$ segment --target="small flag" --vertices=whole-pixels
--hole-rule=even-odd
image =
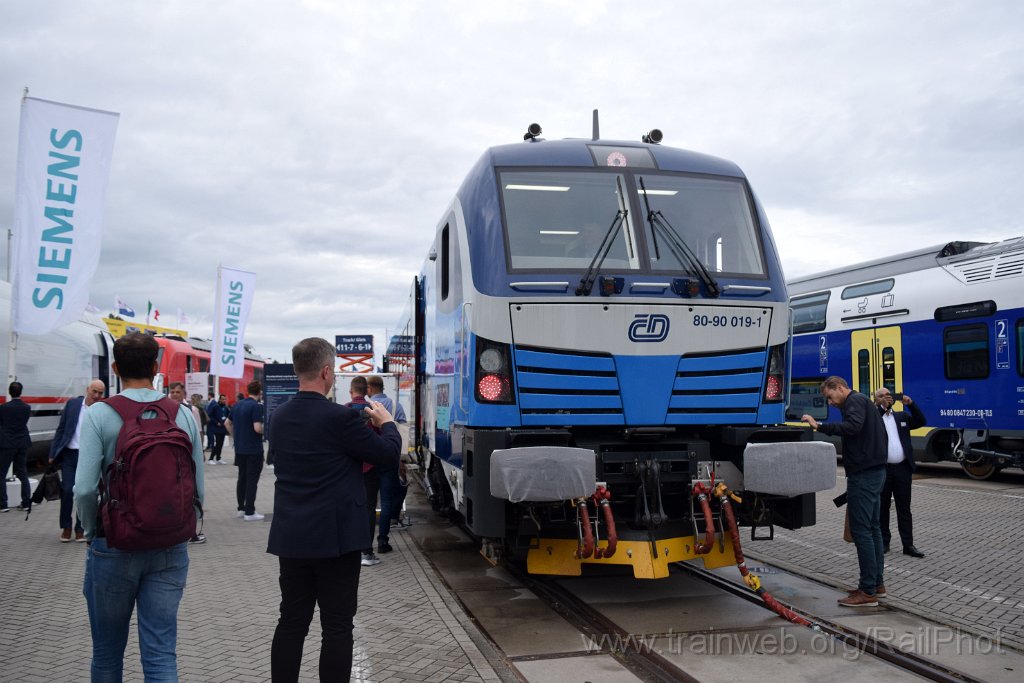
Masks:
[[[151,301],[147,301],[147,305],[146,324],[148,325],[150,321],[151,313],[152,315],[153,306]]]
[[[154,322],[158,322],[159,320],[160,313],[158,309],[154,309],[153,314]]]
[[[177,310],[177,328],[183,328],[190,323],[189,319],[180,307]]]
[[[121,315],[131,317],[135,317],[135,311],[130,307],[127,304],[119,295],[115,295],[115,310]]]

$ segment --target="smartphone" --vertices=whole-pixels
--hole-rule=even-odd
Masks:
[[[901,393],[891,393],[893,401],[902,401],[903,399],[903,394]]]

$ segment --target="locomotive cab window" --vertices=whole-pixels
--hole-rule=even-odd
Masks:
[[[627,186],[621,175],[604,172],[516,172],[506,171],[499,174],[504,215],[508,264],[511,270],[584,270],[607,249],[601,270],[637,270],[639,266],[632,216],[623,216],[621,209],[629,207],[629,203],[619,192]]]
[[[989,343],[988,328],[982,324],[947,327],[943,333],[945,368],[946,379],[981,379],[989,376]]]
[[[763,277],[766,272],[757,226],[745,185],[737,179],[649,174],[637,174],[635,190],[639,193],[641,208],[647,216],[647,207],[655,214],[651,220],[645,220],[644,231],[651,270],[695,273],[694,265],[689,262],[692,253],[708,270],[725,274]]]

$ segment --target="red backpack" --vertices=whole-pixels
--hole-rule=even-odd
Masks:
[[[194,535],[196,530],[196,507],[201,509],[196,490],[196,466],[192,456],[193,445],[188,434],[176,424],[175,420],[181,405],[167,397],[148,403],[137,402],[122,396],[113,396],[104,401],[124,420],[116,443],[113,462],[108,466],[102,489],[100,517],[107,544],[113,548],[127,551],[166,548],[184,542]],[[147,420],[141,416],[147,411],[154,411],[156,416]]]

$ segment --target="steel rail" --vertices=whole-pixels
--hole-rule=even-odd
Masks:
[[[822,618],[792,605],[786,604],[787,608],[811,621],[816,630],[831,637],[847,646],[884,661],[898,668],[930,680],[945,683],[985,683],[965,673],[940,664],[920,655],[902,650],[891,644],[877,638],[843,626],[834,621]],[[699,567],[680,562],[675,565],[690,575],[748,601],[768,608],[759,596],[744,586]]]

